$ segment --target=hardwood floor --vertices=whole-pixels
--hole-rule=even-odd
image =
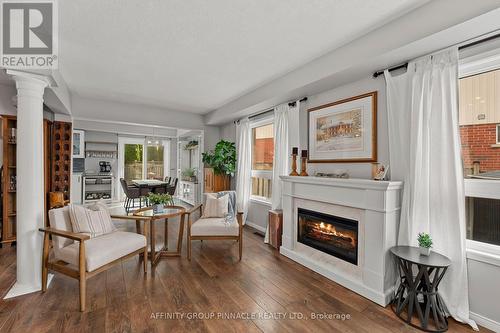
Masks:
[[[197,242],[193,248],[193,258],[190,263],[186,258],[185,243],[182,258],[163,259],[153,271],[144,276],[141,264],[136,258],[124,262],[88,280],[87,298],[88,310],[82,314],[78,310],[78,281],[56,274],[46,294],[35,293],[8,300],[0,300],[0,332],[240,332],[417,332],[397,318],[389,308],[384,308],[303,267],[284,257],[263,243],[262,237],[254,234],[252,229],[245,227],[243,259],[240,263],[237,259],[238,245],[231,241]],[[15,249],[7,246],[0,250],[0,296],[4,296],[15,280]],[[468,327],[450,320],[450,332],[473,332]],[[345,319],[311,319],[312,314],[337,314]],[[222,319],[217,316],[225,314],[240,317]]]

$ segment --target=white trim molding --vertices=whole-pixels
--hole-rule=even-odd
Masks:
[[[259,225],[251,221],[247,220],[244,224],[260,232],[264,233],[266,232],[266,228]]]
[[[495,321],[478,314],[471,311],[469,314],[471,319],[473,320],[479,325],[495,332],[500,332],[500,322]]]

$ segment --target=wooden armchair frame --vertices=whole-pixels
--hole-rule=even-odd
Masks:
[[[239,232],[237,236],[220,235],[200,236],[192,236],[191,233],[192,219],[192,215],[197,211],[199,211],[200,219],[203,214],[203,205],[199,204],[184,214],[188,216],[187,238],[187,242],[188,260],[191,261],[192,243],[193,240],[234,240],[238,241],[239,245],[239,260],[241,261],[242,257],[243,221],[243,212],[237,212],[236,217],[239,227]]]
[[[80,309],[81,312],[85,311],[86,305],[86,280],[108,269],[122,260],[138,255],[143,258],[143,264],[144,274],[147,274],[147,268],[148,248],[147,244],[149,224],[149,220],[133,217],[136,222],[137,230],[138,234],[140,221],[143,221],[144,225],[142,234],[146,237],[146,246],[142,248],[102,266],[91,272],[86,272],[85,242],[91,236],[72,232],[60,230],[48,227],[39,229],[44,235],[42,261],[42,292],[46,292],[47,288],[48,271],[51,270],[79,280],[79,287]],[[77,270],[70,267],[70,264],[60,260],[49,263],[50,241],[50,235],[67,238],[79,242],[79,264]],[[127,217],[113,216],[113,219],[131,220]]]

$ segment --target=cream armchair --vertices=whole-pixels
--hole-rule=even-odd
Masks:
[[[201,204],[195,207],[185,214],[188,215],[187,244],[188,250],[188,260],[191,260],[192,240],[236,240],[239,244],[239,261],[242,257],[242,246],[243,212],[236,212],[236,196],[234,191],[226,191],[217,193],[220,196],[228,193],[229,197],[228,210],[232,217],[227,224],[224,218],[200,218],[193,222],[192,219],[194,213],[199,212],[199,216],[203,216],[203,205]]]
[[[107,269],[124,259],[137,255],[142,255],[145,275],[147,271],[147,241],[148,221],[143,219],[143,234],[129,232],[117,231],[97,237],[91,239],[87,234],[73,233],[68,207],[49,210],[50,228],[40,228],[44,235],[42,266],[42,292],[47,291],[47,279],[49,270],[55,271],[79,280],[80,311],[85,311],[86,297],[86,280]],[[52,236],[55,261],[49,262],[50,244],[48,236]]]

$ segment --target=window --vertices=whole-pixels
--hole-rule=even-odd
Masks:
[[[496,129],[497,144],[500,144],[500,124],[497,124]]]
[[[464,73],[459,81],[459,120],[464,174],[465,178],[466,209],[467,223],[466,230],[468,249],[500,253],[500,139],[499,135],[500,111],[500,69],[478,71],[476,65],[474,73]]]
[[[253,198],[259,200],[270,201],[272,190],[272,176],[274,153],[274,129],[271,121],[256,123],[252,129],[252,190],[251,194]]]

